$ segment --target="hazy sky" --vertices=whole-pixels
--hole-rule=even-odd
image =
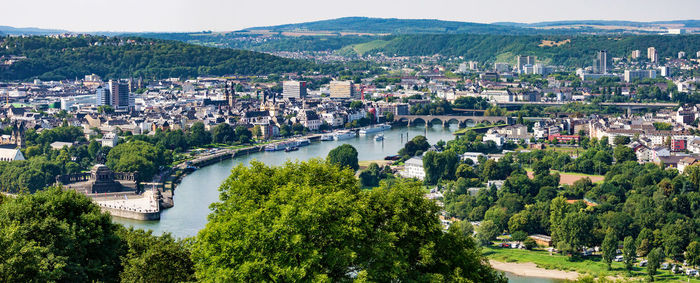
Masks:
[[[350,16],[359,16],[393,18],[424,18],[488,23],[501,21],[532,22],[562,20],[622,20],[643,21],[699,19],[700,0],[477,0],[347,0],[343,1],[323,0],[235,0],[229,1],[209,0],[4,0],[0,4],[0,25],[65,29],[75,31],[198,31],[203,30],[226,31],[250,27],[310,21]]]

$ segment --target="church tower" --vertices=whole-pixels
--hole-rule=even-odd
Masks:
[[[25,142],[24,135],[25,133],[24,124],[25,123],[16,121],[14,124],[11,137],[12,140],[17,147],[18,148],[24,148],[25,146]]]

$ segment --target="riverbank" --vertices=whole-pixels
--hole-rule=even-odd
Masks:
[[[544,278],[562,280],[576,280],[580,275],[579,273],[571,271],[551,270],[540,268],[534,263],[531,262],[527,263],[503,262],[493,260],[489,260],[489,262],[493,268],[497,270],[511,273],[519,276]]]

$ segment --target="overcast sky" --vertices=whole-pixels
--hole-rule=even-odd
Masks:
[[[231,0],[227,1],[215,0],[3,0],[1,4],[0,25],[64,29],[74,31],[198,31],[202,30],[227,31],[250,27],[302,22],[350,16],[360,16],[390,18],[423,18],[488,23],[505,21],[528,22],[567,20],[620,20],[645,21],[699,19],[700,0],[502,0],[347,0],[343,1],[323,0]]]

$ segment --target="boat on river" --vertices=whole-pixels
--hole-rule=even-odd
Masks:
[[[298,151],[299,149],[298,147],[294,146],[293,147],[289,147],[285,148],[285,150],[283,151],[287,152]]]
[[[372,126],[363,128],[359,130],[359,134],[362,135],[379,132],[384,131],[391,129],[391,126],[387,124],[380,124]]]
[[[384,136],[383,134],[379,134],[375,136],[374,139],[376,141],[382,141],[384,140]]]
[[[322,134],[320,138],[321,141],[333,141],[334,139],[334,135],[331,133],[327,133],[329,134]]]
[[[348,130],[341,130],[343,131],[338,131],[334,132],[334,140],[339,141],[339,140],[343,140],[353,138],[357,136],[355,132]]]
[[[286,150],[287,148],[296,147],[306,146],[311,144],[310,140],[306,138],[298,138],[300,139],[295,139],[276,143],[265,146],[265,151],[277,151]]]

